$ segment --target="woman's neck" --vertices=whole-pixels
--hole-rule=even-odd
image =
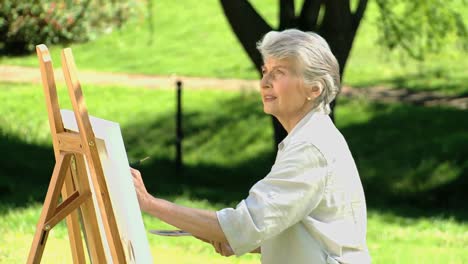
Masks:
[[[302,111],[294,115],[291,115],[287,117],[276,117],[283,127],[284,127],[288,134],[292,131],[297,124],[312,110],[310,109],[306,110],[308,111]]]

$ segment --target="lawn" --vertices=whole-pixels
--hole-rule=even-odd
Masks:
[[[400,217],[393,214],[370,210],[368,220],[368,244],[374,263],[387,263],[398,264],[403,263],[460,264],[467,263],[468,257],[466,250],[468,246],[468,225],[449,218],[426,217],[414,218]],[[148,235],[152,255],[155,263],[197,264],[202,263],[232,264],[236,263],[249,264],[260,264],[259,256],[255,254],[245,255],[239,258],[235,257],[226,258],[216,254],[211,246],[191,238],[171,238]],[[10,209],[0,215],[0,241],[3,245],[0,249],[0,263],[25,263],[34,232],[34,228],[41,209],[37,203],[23,208]],[[65,225],[61,223],[51,231],[43,257],[43,263],[71,263],[71,257]],[[183,205],[209,209],[219,209],[221,205],[213,207],[208,201],[180,198],[175,201]],[[171,228],[155,219],[144,215],[144,222],[147,229],[154,228]]]
[[[184,7],[175,1],[164,0],[155,2],[152,11],[154,31],[150,30],[148,20],[143,17],[147,10],[143,10],[141,15],[122,28],[91,42],[71,45],[78,65],[83,69],[100,71],[121,72],[161,75],[200,76],[226,78],[239,78],[256,79],[258,75],[230,28],[224,16],[219,1],[202,1],[190,0],[184,1]],[[344,83],[357,87],[366,87],[380,85],[398,88],[409,88],[415,90],[438,90],[448,94],[460,94],[468,92],[468,88],[465,84],[468,79],[466,53],[456,49],[451,40],[447,38],[447,46],[438,54],[428,56],[424,63],[417,62],[403,56],[398,52],[389,52],[378,44],[376,23],[379,18],[376,5],[370,0],[369,7],[358,33],[344,75]],[[278,24],[277,17],[277,5],[265,0],[251,1],[274,28]],[[33,54],[25,57],[0,57],[0,63],[37,67],[37,58]],[[54,45],[51,49],[54,58],[60,58],[59,53],[62,47]],[[468,11],[467,6],[458,0],[460,9]]]
[[[368,244],[375,263],[468,263],[468,216],[463,202],[466,198],[466,180],[468,176],[468,123],[464,122],[467,112],[448,108],[428,108],[398,104],[381,104],[341,99],[336,110],[336,124],[347,139],[360,171],[369,207]],[[156,90],[122,87],[86,86],[84,91],[90,114],[120,123],[129,158],[153,157],[141,168],[149,190],[160,196],[184,205],[213,209],[234,205],[245,196],[251,184],[266,174],[274,159],[270,118],[264,115],[255,92],[234,92],[206,90],[184,90],[184,171],[178,175],[174,168],[174,112],[175,92],[169,89]],[[24,263],[34,231],[53,165],[53,157],[42,89],[39,85],[0,83],[0,150],[2,158],[0,165],[0,263]],[[210,247],[190,238],[166,238],[149,236],[150,244],[154,259],[160,263],[259,263],[258,256],[251,255],[240,258],[224,258],[216,255]],[[70,260],[65,227],[62,225],[53,230],[44,258],[46,263],[64,263]],[[168,227],[155,219],[144,216],[146,228]],[[60,85],[59,98],[66,98],[66,92]],[[61,100],[61,108],[70,108],[69,102]]]

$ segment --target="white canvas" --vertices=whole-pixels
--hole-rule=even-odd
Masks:
[[[105,120],[90,116],[90,120],[96,139],[96,145],[98,149],[111,201],[122,242],[128,263],[135,263],[140,264],[153,263],[148,241],[130,171],[124,144],[119,124],[111,121]],[[77,132],[78,128],[75,117],[73,112],[69,110],[61,110],[62,119],[65,128]],[[110,252],[99,211],[96,198],[93,191],[93,200],[97,211],[100,228],[108,263],[111,263]]]

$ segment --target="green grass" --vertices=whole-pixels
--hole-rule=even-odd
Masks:
[[[175,1],[155,1],[152,12],[154,21],[154,32],[150,31],[147,20],[142,16],[122,28],[91,42],[71,45],[79,68],[88,70],[166,75],[183,75],[228,78],[241,78],[256,79],[258,75],[230,28],[224,16],[219,2],[202,2],[194,0],[184,1],[184,9]],[[409,88],[415,90],[438,90],[448,94],[460,94],[468,92],[466,84],[468,63],[465,58],[467,54],[454,48],[450,40],[447,40],[447,46],[440,54],[428,56],[427,61],[420,63],[401,57],[398,52],[389,52],[378,45],[376,22],[379,18],[374,2],[370,1],[369,7],[358,33],[344,75],[344,83],[358,87],[381,85],[398,88]],[[265,0],[251,1],[273,27],[277,27],[277,5]],[[37,60],[34,54],[26,57],[0,57],[0,63],[37,67]],[[60,46],[55,46],[50,49],[58,67]],[[467,7],[460,3],[460,9],[464,11]]]
[[[467,112],[448,108],[428,108],[398,104],[377,104],[364,101],[353,101],[341,99],[336,111],[337,125],[347,139],[360,171],[369,207],[368,244],[375,263],[466,263],[468,259],[468,217],[464,205],[468,175],[468,125],[465,121]],[[141,168],[148,189],[158,195],[185,205],[213,209],[234,205],[247,194],[249,186],[267,173],[274,159],[270,118],[263,113],[256,93],[203,90],[184,90],[184,172],[177,174],[174,168],[174,111],[175,93],[171,90],[152,90],[135,88],[86,86],[84,92],[90,114],[120,122],[128,155],[132,159],[148,156],[153,157]],[[23,263],[30,245],[53,166],[53,154],[41,85],[0,83],[0,147],[1,155],[0,168],[0,263]],[[259,263],[258,255],[226,259],[217,255],[209,246],[189,238],[176,239],[150,236],[150,246],[156,261],[179,263]],[[68,263],[70,258],[67,242],[66,230],[62,224],[53,231],[45,255],[46,263]],[[168,227],[158,220],[144,216],[146,228]],[[60,85],[59,98],[66,98],[66,91]],[[70,108],[69,101],[60,100],[62,108]]]
[[[468,225],[451,219],[437,218],[408,218],[396,216],[392,214],[370,210],[368,221],[368,244],[374,263],[419,263],[462,264],[468,261],[466,250],[468,246]],[[226,258],[217,255],[211,246],[191,238],[169,238],[148,235],[152,255],[155,263],[171,263],[184,264],[217,263],[221,264],[242,263],[247,264],[260,263],[258,255],[254,254],[245,255],[239,258],[234,257]],[[24,208],[13,209],[0,215],[0,241],[3,245],[0,249],[0,263],[24,263],[31,244],[40,210],[40,204],[34,204]],[[65,224],[61,223],[53,229],[49,237],[43,257],[43,263],[71,263],[71,256]],[[217,210],[222,205],[214,206],[205,201],[196,201],[185,198],[180,198],[175,201],[181,205]],[[154,228],[172,228],[158,220],[144,214],[144,222],[147,229]]]
[[[148,240],[150,244],[151,252],[155,263],[179,263],[187,264],[210,263],[241,263],[248,264],[259,263],[259,255],[248,255],[238,258],[234,258],[227,259],[217,254],[211,246],[193,238],[171,238],[155,236],[148,233]],[[0,241],[4,246],[0,247],[0,263],[25,263],[32,242],[38,217],[41,209],[40,204],[31,204],[25,208],[21,208],[7,211],[0,215],[0,231],[2,234]],[[52,230],[48,239],[42,260],[42,263],[71,263],[72,261],[66,225],[62,222]],[[218,208],[205,201],[191,201],[180,197],[176,202],[187,206],[214,210]],[[147,229],[167,229],[172,227],[154,218],[144,215],[144,222]]]
[[[460,223],[450,219],[429,218],[411,218],[399,217],[392,214],[371,210],[368,219],[368,239],[369,249],[373,258],[373,263],[465,263],[468,259],[468,254],[466,248],[468,241],[467,223]]]

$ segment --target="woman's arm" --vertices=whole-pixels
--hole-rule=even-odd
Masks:
[[[196,209],[180,206],[165,200],[154,197],[148,194],[148,203],[142,209],[146,212],[160,219],[165,222],[190,233],[196,236],[211,240],[222,242],[227,242],[226,238],[217,219],[216,213],[212,211]]]
[[[145,187],[139,171],[131,168],[131,171],[139,203],[142,210],[160,219],[165,222],[190,233],[195,236],[203,238],[207,240],[227,243],[227,240],[223,232],[219,223],[215,212],[206,210],[196,209],[180,206],[165,200],[154,197],[148,193]]]

